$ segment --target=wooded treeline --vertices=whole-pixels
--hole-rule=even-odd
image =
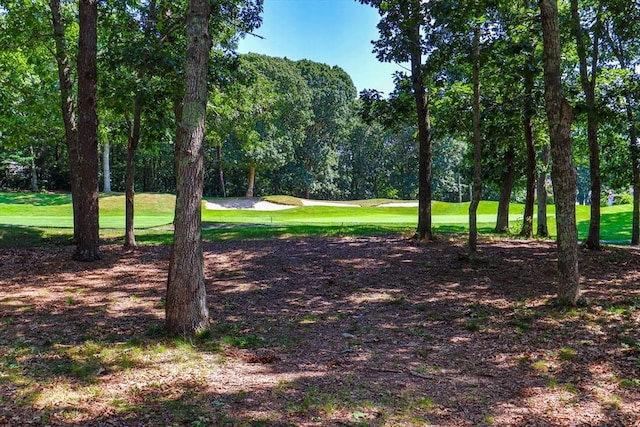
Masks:
[[[410,73],[397,74],[397,91],[388,95],[365,89],[359,101],[351,79],[343,70],[306,60],[298,61],[254,55],[234,55],[232,48],[239,34],[220,29],[211,61],[204,194],[211,196],[256,196],[278,193],[329,199],[355,199],[377,197],[417,198],[419,150],[416,121],[412,118]],[[433,2],[424,13],[434,20],[420,31],[425,46],[423,78],[429,100],[433,166],[431,182],[434,200],[469,201],[473,167],[473,22],[480,32],[479,67],[482,155],[482,192],[484,199],[525,202],[532,172],[545,172],[544,151],[547,144],[542,94],[542,42],[535,4],[526,7],[514,2],[487,3],[475,13],[470,6],[452,8],[444,2]],[[179,4],[170,7],[162,2],[121,2],[100,4],[98,70],[101,190],[125,192],[128,169],[138,192],[175,192],[174,152],[175,106],[181,86],[180,73],[184,45]],[[71,190],[71,183],[63,123],[57,99],[60,90],[56,65],[54,31],[47,2],[2,1],[2,45],[0,49],[1,102],[0,187],[7,189]],[[595,201],[590,182],[589,131],[588,112],[598,109],[601,192],[630,193],[633,168],[619,168],[621,163],[632,165],[629,120],[635,116],[635,67],[637,47],[631,29],[636,6],[620,2],[581,2],[579,10],[583,49],[574,42],[570,3],[561,2],[565,83],[569,100],[576,110],[574,159],[578,170],[578,202]],[[77,45],[77,4],[62,2],[65,41],[74,60]],[[589,102],[582,89],[582,63],[588,61],[597,91]],[[392,109],[371,105],[373,101],[386,100]],[[535,153],[538,159],[534,170],[526,159]],[[598,44],[597,64],[593,68],[594,42]],[[409,62],[407,56],[381,58]],[[496,229],[506,228],[503,214]],[[78,80],[71,66],[71,82]]]
[[[417,187],[415,146],[411,125],[405,125],[401,131],[387,131],[377,124],[365,124],[358,114],[357,92],[350,78],[342,69],[306,60],[296,61],[253,54],[239,56],[232,51],[243,25],[251,25],[239,11],[236,16],[228,15],[217,24],[209,76],[210,86],[206,121],[210,122],[204,145],[206,159],[204,193],[210,196],[238,196],[280,193],[320,198],[416,197]],[[184,58],[183,12],[180,5],[169,6],[163,2],[122,2],[100,4],[97,62],[99,73],[98,94],[101,191],[126,192],[128,176],[138,192],[175,192],[174,137]],[[0,2],[3,45],[0,60],[2,91],[0,188],[71,191],[71,178],[64,127],[59,105],[60,87],[56,65],[56,39],[47,2]],[[77,53],[77,4],[62,2],[60,23],[65,26],[59,30],[72,61]],[[71,84],[77,80],[75,64],[69,64],[68,71]],[[25,26],[36,36],[25,36]],[[229,19],[235,19],[235,27],[229,27]]]

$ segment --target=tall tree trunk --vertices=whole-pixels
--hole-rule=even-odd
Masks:
[[[187,42],[185,72],[185,93],[181,112],[175,115],[181,119],[177,128],[176,147],[176,203],[174,225],[174,238],[170,257],[166,304],[166,322],[167,330],[170,334],[191,336],[209,328],[209,314],[204,276],[203,254],[201,228],[201,205],[203,186],[204,153],[203,144],[205,129],[209,52],[212,44],[208,29],[210,10],[210,2],[206,0],[189,0],[186,22]]]
[[[69,64],[69,57],[65,35],[65,28],[60,7],[60,0],[50,0],[49,4],[52,15],[52,24],[56,48],[55,53],[58,70],[58,80],[59,78],[61,109],[65,132],[65,139],[68,155],[73,213],[74,233],[74,242],[78,241],[79,220],[80,218],[78,197],[80,197],[80,163],[78,149],[78,133],[75,112],[76,108],[73,93],[73,86],[71,74],[71,68]]]
[[[432,165],[431,132],[429,105],[429,98],[424,83],[424,77],[422,67],[422,53],[420,39],[420,25],[423,19],[415,20],[417,24],[410,32],[411,50],[410,54],[411,60],[411,74],[413,91],[418,120],[419,169],[418,174],[418,222],[416,238],[420,240],[432,240],[432,213],[431,206],[432,192],[431,185]]]
[[[545,238],[549,237],[547,218],[547,189],[546,184],[547,170],[549,162],[549,145],[544,145],[541,153],[540,160],[541,170],[537,176],[536,192],[538,200],[537,207],[537,236],[540,237]]]
[[[125,176],[125,233],[124,244],[125,248],[134,248],[137,244],[135,238],[135,227],[134,223],[135,219],[135,158],[140,141],[141,129],[142,112],[144,104],[144,99],[142,93],[142,89],[138,89],[135,94],[133,123],[127,118],[129,126],[127,150],[127,156]],[[155,28],[155,24],[157,20],[156,0],[151,0],[149,3],[147,16],[144,25],[145,39],[149,40]],[[143,81],[147,71],[143,69],[138,72],[138,80]]]
[[[128,248],[136,247],[134,218],[135,208],[135,157],[140,140],[142,107],[142,98],[140,94],[136,94],[135,98],[133,123],[128,119],[130,129],[128,133],[127,156],[125,178],[125,233],[124,246]]]
[[[522,237],[529,239],[533,238],[533,219],[536,185],[536,155],[533,128],[534,105],[533,94],[533,90],[535,82],[533,72],[526,70],[524,78],[525,95],[523,113],[523,125],[527,156],[526,173],[526,194],[522,226],[520,233]],[[534,54],[533,51],[530,55],[530,65],[533,60]],[[535,45],[531,47],[535,50]]]
[[[222,143],[218,143],[217,148],[217,158],[218,176],[220,188],[221,193],[222,197],[226,197],[226,185],[225,181],[223,164],[222,157]]]
[[[110,162],[110,143],[107,139],[103,144],[103,169],[104,193],[111,193],[111,185]]]
[[[633,210],[631,245],[636,245],[640,244],[640,148],[638,145],[638,137],[636,125],[636,121],[633,109],[633,97],[631,89],[627,86],[625,89],[625,99],[629,133],[629,144],[632,167]],[[623,71],[629,71],[628,61],[625,55],[625,50],[620,42],[616,43],[611,36],[605,32],[608,39],[609,44]]]
[[[501,179],[501,191],[498,208],[496,226],[493,232],[500,233],[509,233],[509,215],[510,201],[515,178],[515,153],[513,148],[509,148],[505,154],[504,168]]]
[[[97,132],[98,128],[97,111],[97,69],[96,65],[97,47],[97,32],[98,0],[80,0],[79,7],[78,81],[78,151],[80,163],[80,193],[78,200],[80,218],[78,222],[79,228],[77,235],[76,250],[72,257],[76,260],[85,261],[93,261],[101,258],[99,243],[99,220],[98,201],[99,197],[98,182],[98,143]]]
[[[34,193],[38,191],[38,179],[36,161],[35,154],[32,144],[28,147],[30,148],[31,160],[31,189]]]
[[[552,176],[556,209],[558,260],[558,282],[557,293],[559,304],[572,306],[577,304],[580,294],[577,248],[577,234],[575,210],[576,172],[573,165],[571,132],[572,110],[564,95],[561,77],[561,51],[557,0],[539,0],[544,42],[544,71],[546,107],[550,134],[552,164]]]
[[[572,25],[579,59],[580,81],[586,99],[587,115],[587,135],[590,159],[590,177],[591,191],[590,222],[588,236],[584,243],[585,248],[599,250],[600,248],[601,188],[599,148],[598,137],[598,116],[595,93],[597,78],[600,31],[600,10],[602,6],[600,5],[596,15],[595,33],[592,44],[591,69],[591,76],[589,76],[586,48],[577,0],[571,0]]]
[[[254,165],[250,165],[249,167],[248,176],[248,184],[247,188],[246,197],[251,198],[254,196],[255,174],[256,170]],[[307,199],[308,197],[308,192],[307,194]]]
[[[474,42],[472,56],[472,73],[473,95],[472,105],[473,113],[473,134],[472,138],[473,146],[473,188],[469,210],[469,252],[473,253],[477,251],[477,239],[478,235],[477,224],[477,211],[482,195],[482,170],[481,163],[482,151],[480,97],[480,39],[481,33],[479,24],[476,24],[474,30]]]
[[[630,95],[627,101],[628,104],[627,111],[629,122],[630,144],[632,164],[633,181],[632,185],[633,191],[633,217],[631,245],[636,245],[640,244],[640,160],[637,131],[635,126],[635,117],[634,117],[630,102]]]

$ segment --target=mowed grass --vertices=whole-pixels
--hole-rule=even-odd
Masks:
[[[266,200],[292,205],[291,209],[270,211],[248,210],[207,210],[203,201],[203,234],[205,239],[263,238],[299,235],[367,235],[390,232],[410,232],[415,229],[417,221],[417,207],[383,207],[379,205],[392,201],[382,199],[354,201],[343,207],[327,206],[301,206],[298,198],[274,196]],[[36,244],[43,241],[63,244],[70,238],[73,225],[71,199],[69,194],[29,193],[0,193],[0,245],[4,246]],[[175,203],[175,195],[143,193],[135,196],[135,223],[139,243],[170,243],[171,232]],[[125,223],[125,198],[121,193],[100,196],[100,224],[102,237],[107,240],[117,240],[122,236]],[[468,215],[469,203],[450,203],[435,201],[432,206],[434,229],[436,233],[463,233],[468,231]],[[602,208],[602,240],[623,243],[631,237],[632,205],[622,205]],[[481,233],[490,233],[494,228],[498,203],[493,201],[482,201],[478,209],[478,224]],[[576,206],[580,239],[586,237],[589,223],[589,206]],[[510,224],[512,232],[518,233],[522,224],[523,204],[510,204]],[[548,222],[551,235],[555,235],[555,211],[552,205],[548,207]],[[537,224],[534,220],[534,231]]]

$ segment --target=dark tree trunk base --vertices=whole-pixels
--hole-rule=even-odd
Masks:
[[[98,248],[93,249],[78,249],[73,253],[72,258],[74,261],[89,262],[97,261],[102,259],[102,253]]]

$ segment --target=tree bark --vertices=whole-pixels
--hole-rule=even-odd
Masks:
[[[571,0],[572,25],[576,43],[579,60],[580,81],[586,99],[587,115],[587,136],[590,160],[590,177],[591,191],[590,220],[588,236],[584,243],[585,248],[597,250],[601,249],[600,240],[601,192],[600,162],[598,136],[598,116],[595,93],[597,77],[600,31],[600,9],[596,15],[596,27],[592,46],[591,73],[589,77],[585,42],[579,13],[577,0]]]
[[[80,261],[93,261],[101,258],[101,253],[99,245],[99,220],[98,201],[99,197],[98,180],[98,143],[97,132],[98,128],[97,109],[97,68],[96,64],[97,48],[97,34],[98,0],[80,0],[79,7],[78,81],[78,150],[80,165],[80,193],[78,199],[78,208],[79,216],[76,249],[73,258]]]
[[[106,140],[103,145],[103,170],[104,192],[107,193],[111,193],[111,185],[110,162],[110,144],[108,140]]]
[[[545,97],[551,144],[552,168],[552,176],[556,209],[558,260],[558,279],[557,296],[559,305],[575,306],[580,297],[579,275],[577,249],[577,234],[575,210],[576,178],[576,171],[573,165],[571,132],[572,110],[564,95],[561,78],[561,51],[557,0],[539,0],[544,42],[544,64]]]
[[[513,148],[509,148],[505,154],[504,168],[501,179],[502,185],[498,208],[496,226],[493,232],[500,233],[509,233],[509,213],[510,201],[515,178],[515,154]]]
[[[538,200],[537,207],[537,236],[543,238],[549,237],[547,218],[547,189],[546,184],[547,170],[549,162],[549,146],[545,145],[542,149],[540,160],[541,170],[537,176],[536,192]]]
[[[124,248],[132,248],[137,246],[135,238],[135,173],[135,158],[140,141],[142,113],[144,102],[142,90],[137,90],[135,94],[133,123],[127,118],[129,126],[127,150],[127,156],[125,176],[125,229]],[[154,30],[157,16],[156,1],[150,0],[148,8],[147,18],[144,24],[145,39],[150,40]],[[138,71],[138,79],[143,80],[146,73],[145,68]]]
[[[413,91],[418,120],[419,167],[418,176],[418,222],[416,236],[417,240],[432,240],[432,211],[431,207],[432,191],[431,186],[432,164],[431,131],[429,104],[429,98],[424,83],[424,76],[422,68],[422,51],[420,39],[420,26],[423,19],[414,19],[416,27],[410,29],[409,34],[411,45],[410,55],[411,59],[411,75]],[[414,12],[420,14],[419,10]]]
[[[125,232],[124,247],[129,248],[136,247],[134,218],[135,208],[135,157],[140,140],[142,107],[142,99],[140,94],[136,94],[135,98],[133,124],[128,120],[129,124],[129,128],[127,144],[127,156],[125,178]]]
[[[640,244],[640,148],[638,145],[638,136],[633,106],[633,95],[631,89],[627,86],[625,89],[625,105],[628,123],[629,135],[629,144],[632,167],[633,210],[632,221],[632,228],[631,245],[636,245]],[[623,71],[630,71],[628,61],[625,55],[625,50],[621,43],[616,43],[610,35],[608,35],[608,41],[613,52]]]
[[[31,189],[34,193],[38,191],[38,179],[37,168],[36,163],[35,152],[33,148],[33,145],[30,145],[31,163],[30,167],[31,171]]]
[[[218,176],[220,188],[221,193],[222,197],[226,197],[226,185],[224,175],[224,171],[222,157],[222,143],[218,143],[217,148],[217,158]]]
[[[180,119],[177,131],[176,146],[176,203],[174,225],[174,240],[171,250],[167,288],[166,309],[166,323],[169,334],[193,336],[209,328],[209,314],[204,277],[203,254],[201,228],[201,203],[203,187],[203,177],[204,157],[203,144],[205,129],[209,52],[212,44],[208,29],[210,10],[210,2],[206,0],[189,0],[186,22],[187,42],[185,72],[185,92],[181,114],[176,114]]]
[[[472,56],[472,73],[473,95],[472,105],[473,113],[473,134],[472,138],[473,148],[473,188],[471,200],[469,208],[469,252],[473,253],[477,251],[477,239],[478,235],[477,224],[477,211],[482,195],[482,168],[481,163],[482,153],[480,95],[480,27],[477,23],[474,28],[474,40]]]
[[[533,72],[526,70],[524,77],[525,96],[524,100],[523,117],[524,140],[525,138],[527,156],[526,173],[526,194],[522,227],[520,233],[522,237],[529,239],[533,238],[533,219],[536,185],[536,157],[535,144],[533,130],[534,103],[533,96],[533,90],[535,82]],[[529,57],[533,58],[533,51]]]
[[[76,108],[73,93],[73,86],[67,46],[65,35],[65,29],[60,7],[60,0],[50,0],[49,4],[52,15],[52,21],[53,31],[56,48],[55,53],[58,71],[58,76],[60,88],[60,93],[61,109],[65,132],[65,139],[68,155],[68,163],[70,174],[70,178],[73,214],[74,232],[74,242],[78,241],[79,220],[80,218],[78,197],[80,197],[80,163],[78,151],[78,133],[75,112]]]
[[[255,173],[256,172],[254,164],[249,166],[248,180],[248,184],[246,193],[246,197],[251,198],[254,196]],[[308,189],[306,197],[308,198]]]
[[[631,96],[628,94],[627,105],[627,112],[629,123],[630,144],[633,178],[632,176],[633,200],[632,234],[631,245],[635,246],[640,244],[640,165],[638,141],[635,119],[631,105]]]

